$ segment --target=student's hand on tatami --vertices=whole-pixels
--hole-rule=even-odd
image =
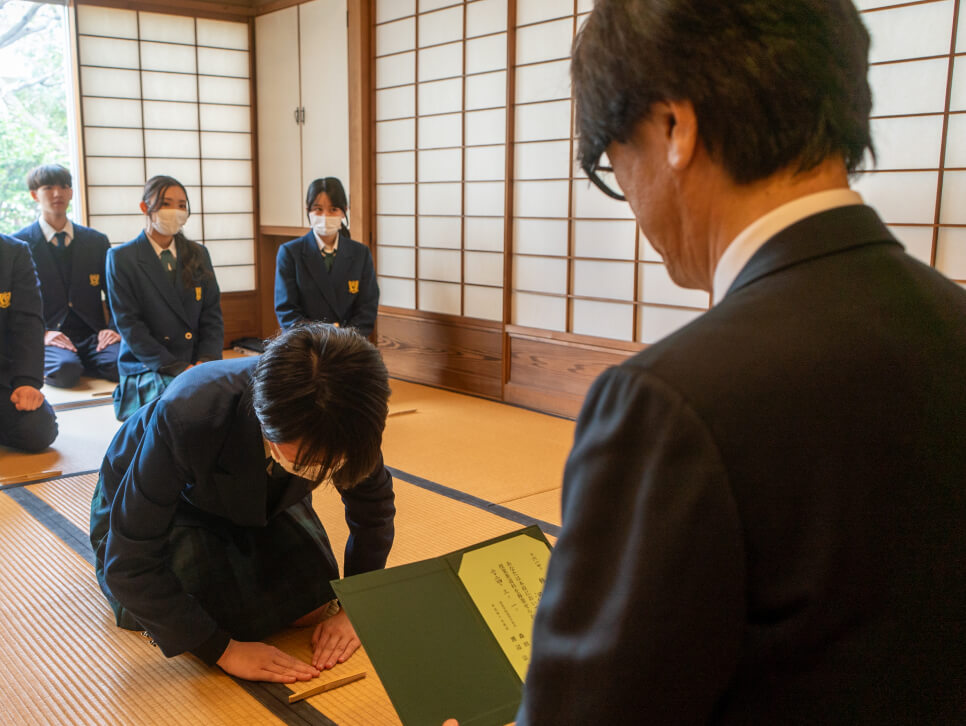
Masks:
[[[315,628],[311,641],[314,650],[312,664],[321,669],[329,669],[340,663],[344,662],[360,647],[360,641],[344,610],[340,610],[337,614],[323,621]]]
[[[98,332],[98,342],[96,350],[98,352],[115,343],[121,340],[120,336],[117,332],[110,329],[103,329]]]
[[[61,332],[56,330],[50,330],[45,332],[44,344],[61,348],[69,351],[76,352],[76,348],[69,338]]]
[[[232,639],[217,663],[226,673],[248,680],[287,683],[309,680],[318,676],[319,670],[272,646],[259,642],[245,642]]]
[[[45,399],[42,393],[37,389],[31,386],[21,386],[13,390],[10,396],[10,400],[18,411],[32,411],[37,409],[44,403]]]

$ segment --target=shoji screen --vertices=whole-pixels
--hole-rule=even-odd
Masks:
[[[855,187],[878,210],[910,252],[966,287],[966,35],[963,7],[955,0],[937,0],[902,4],[880,0],[856,0],[872,38],[870,79],[874,96],[872,129],[878,162],[858,177]]]
[[[78,51],[89,222],[117,244],[135,238],[145,222],[138,208],[145,180],[156,174],[172,175],[187,188],[192,214],[184,230],[187,236],[208,246],[222,291],[254,290],[254,235],[250,114],[249,24],[82,5],[77,6]]]
[[[672,283],[660,259],[640,233],[627,203],[611,200],[594,187],[572,161],[574,152],[569,57],[574,34],[593,4],[588,0],[518,0],[516,17],[515,122],[514,136],[512,324],[629,341],[652,342],[700,314],[710,304],[707,293],[683,290]]]
[[[503,270],[506,148],[506,0],[377,0],[375,41],[376,135],[376,238],[379,248],[379,279],[382,305],[500,321],[503,317]]]

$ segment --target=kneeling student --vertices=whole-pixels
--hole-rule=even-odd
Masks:
[[[98,231],[73,223],[66,214],[72,197],[72,176],[64,166],[52,164],[38,167],[29,172],[27,180],[31,195],[40,205],[41,216],[36,222],[16,233],[16,237],[29,243],[41,287],[46,328],[44,358],[45,381],[50,385],[69,388],[75,385],[83,373],[114,382],[118,382],[118,357],[121,338],[110,315],[105,316],[106,283],[105,264],[110,244],[108,238]]]
[[[43,350],[44,326],[41,295],[32,260],[27,245],[22,241],[0,234],[0,444],[29,452],[39,451],[50,445],[57,435],[56,416],[40,390],[43,384]]]
[[[330,478],[340,496],[349,530],[344,563],[346,576],[384,567],[394,536],[394,499],[392,479],[381,458],[381,441],[388,410],[388,376],[378,350],[356,333],[317,323],[293,328],[274,340],[260,357],[217,361],[185,371],[170,384],[161,397],[141,408],[123,425],[107,451],[92,502],[91,539],[96,556],[96,575],[121,627],[146,631],[168,657],[188,651],[236,676],[252,680],[283,682],[306,680],[348,658],[360,644],[344,611],[322,620],[335,597],[329,581],[339,577],[339,567],[325,531],[312,506],[312,490]],[[290,625],[314,625],[312,666],[259,641]]]

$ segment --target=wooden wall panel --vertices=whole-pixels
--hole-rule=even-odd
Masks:
[[[227,348],[233,340],[244,337],[260,337],[260,329],[258,295],[257,291],[225,293],[220,297],[225,329],[225,347]]]
[[[391,375],[398,378],[496,399],[501,398],[502,356],[502,335],[499,324],[478,323],[447,316],[401,311],[391,308],[380,308],[377,324],[377,343]]]
[[[553,335],[543,331],[512,327],[507,331],[508,346],[508,378],[504,388],[504,401],[570,418],[576,417],[588,388],[600,373],[612,366],[620,363],[644,346],[613,342],[614,347],[604,343],[598,345],[578,341],[571,336]]]

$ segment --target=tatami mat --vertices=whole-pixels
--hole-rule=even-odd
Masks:
[[[57,411],[66,408],[93,405],[111,405],[112,401],[111,395],[117,384],[103,379],[86,377],[82,377],[76,386],[69,388],[61,388],[45,384],[41,390],[48,401]]]
[[[0,539],[0,580],[3,584],[0,617],[0,723],[45,726],[52,724],[137,724],[145,726],[179,724],[283,724],[222,671],[208,668],[193,658],[165,659],[139,634],[116,628],[96,583],[91,566],[6,494],[0,494],[0,519],[3,523],[3,535]]]
[[[572,443],[574,422],[475,397],[458,394],[392,379],[392,406],[417,408],[417,415],[389,418],[384,439],[384,457],[389,465],[449,487],[465,491],[492,502],[509,505],[513,500],[560,487],[566,456]]]
[[[0,446],[0,478],[26,475],[59,470],[65,475],[99,469],[104,453],[120,424],[115,418],[113,406],[105,405],[57,411],[58,437],[49,449],[35,454],[27,454]]]

